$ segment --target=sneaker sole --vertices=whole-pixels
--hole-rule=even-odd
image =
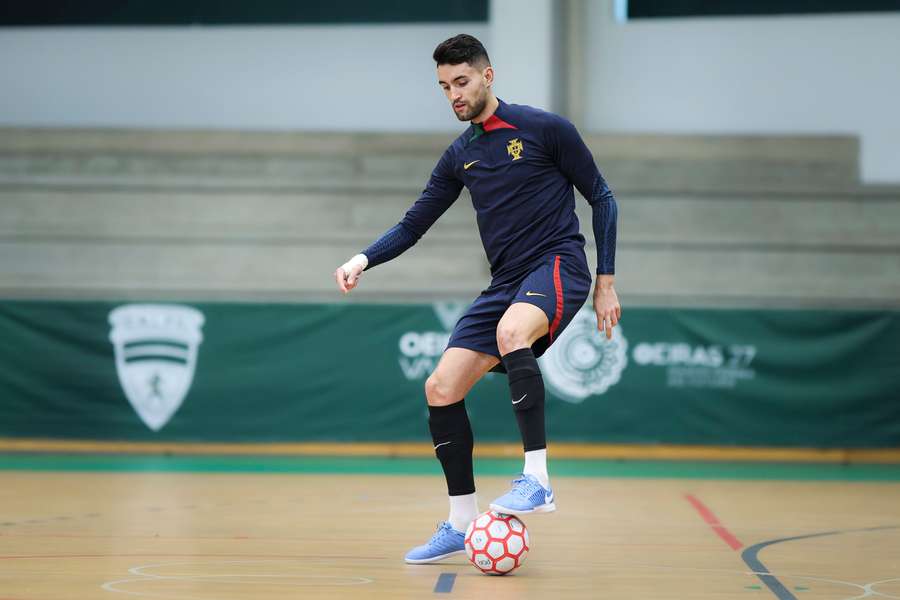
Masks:
[[[556,510],[555,503],[552,502],[547,504],[541,505],[533,509],[527,510],[521,510],[511,509],[494,503],[490,504],[490,509],[496,512],[500,513],[516,515],[521,515],[545,513],[553,512]]]
[[[437,562],[453,556],[461,554],[465,554],[465,550],[456,551],[430,558],[422,559],[412,559],[406,558],[404,559],[407,564],[427,564]]]

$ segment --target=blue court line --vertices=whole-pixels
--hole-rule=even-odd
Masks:
[[[452,590],[455,582],[456,574],[454,573],[445,573],[440,573],[434,588],[434,593],[450,593]]]
[[[856,529],[830,531],[783,538],[761,542],[747,548],[742,552],[741,556],[744,561],[757,576],[775,595],[780,600],[798,600],[767,568],[758,558],[759,551],[768,546],[784,542],[828,536],[847,533],[877,531],[895,529],[900,529],[900,525],[890,525]]]

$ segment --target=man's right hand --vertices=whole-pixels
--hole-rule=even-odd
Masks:
[[[358,284],[360,276],[368,264],[368,258],[363,254],[357,254],[337,269],[334,273],[335,279],[340,290],[345,294],[355,288]]]

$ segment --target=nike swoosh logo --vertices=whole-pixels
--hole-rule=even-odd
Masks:
[[[512,404],[517,404],[524,400],[527,396],[527,392],[526,394],[522,396],[519,400],[514,400],[513,399]]]
[[[480,160],[474,160],[476,161],[469,162],[464,164],[464,170],[468,170],[471,166],[478,162],[480,162]]]
[[[553,494],[551,490],[548,495],[545,498],[545,502],[549,503],[553,501]]]
[[[544,294],[530,291],[526,291],[526,296],[535,296],[548,297]]]
[[[435,445],[434,448],[435,450],[440,447],[444,445],[451,444],[452,442],[453,441],[448,441]]]

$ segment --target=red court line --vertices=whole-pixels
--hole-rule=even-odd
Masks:
[[[744,546],[725,526],[720,523],[718,519],[707,506],[694,496],[690,494],[685,494],[685,497],[697,511],[706,523],[710,525],[714,532],[731,547],[735,551],[739,550]]]

